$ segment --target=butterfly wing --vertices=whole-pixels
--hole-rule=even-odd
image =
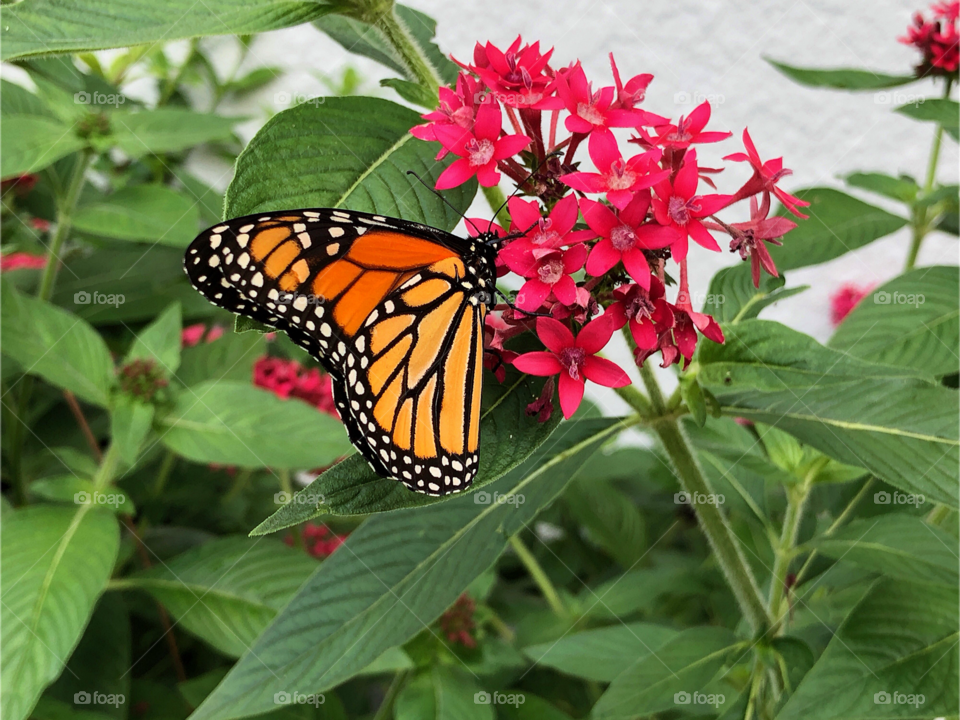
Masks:
[[[194,287],[215,304],[281,330],[318,360],[332,376],[336,404],[352,441],[378,474],[400,480],[412,490],[437,495],[462,491],[472,482],[477,466],[484,305],[476,293],[487,281],[464,263],[460,238],[424,226],[353,211],[308,210],[244,217],[222,223],[201,234],[186,251],[185,267]]]

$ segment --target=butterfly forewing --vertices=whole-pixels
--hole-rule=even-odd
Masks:
[[[438,495],[464,490],[476,475],[484,305],[477,289],[494,281],[464,261],[464,240],[418,224],[358,212],[324,209],[272,213],[226,221],[201,234],[188,249],[184,262],[193,286],[215,304],[282,330],[318,360],[332,376],[336,403],[351,440],[380,475],[398,479],[415,491]]]

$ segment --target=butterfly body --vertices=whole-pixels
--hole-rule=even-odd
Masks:
[[[335,403],[351,440],[379,475],[398,479],[411,490],[438,496],[467,489],[477,472],[484,316],[495,292],[497,240],[492,234],[466,239],[421,224],[365,213],[335,209],[264,212],[223,222],[200,234],[187,249],[184,266],[193,286],[214,304],[288,333],[291,339],[315,357],[332,377]]]

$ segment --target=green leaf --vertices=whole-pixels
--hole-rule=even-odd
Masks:
[[[105,491],[97,490],[94,481],[74,474],[65,474],[56,476],[42,478],[31,482],[28,491],[30,495],[54,502],[61,502],[77,505],[91,504],[98,507],[104,507],[116,513],[134,515],[136,510],[132,500],[120,488],[112,487]]]
[[[78,645],[69,659],[61,676],[48,690],[46,695],[73,705],[75,693],[96,691],[108,695],[121,695],[126,699],[130,698],[131,628],[127,609],[121,597],[115,593],[105,593],[100,599]],[[121,720],[126,719],[129,707],[125,704],[97,704],[97,709],[106,715]]]
[[[571,483],[564,496],[565,503],[570,513],[589,533],[590,538],[596,542],[624,568],[632,568],[645,553],[647,545],[645,524],[643,516],[630,497],[609,482],[586,477]]]
[[[404,100],[429,110],[436,108],[438,104],[438,97],[430,90],[417,83],[397,78],[387,78],[380,81],[381,86],[393,88]]]
[[[905,225],[907,220],[833,189],[827,188],[813,188],[796,191],[796,195],[812,204],[802,210],[810,217],[805,220],[791,216],[798,226],[784,237],[784,245],[780,247],[769,247],[770,253],[779,271],[783,271],[823,263],[892,233]],[[787,211],[782,207],[777,214],[786,215]]]
[[[397,699],[395,720],[495,720],[494,706],[489,704],[490,693],[482,691],[475,678],[460,666],[436,665],[411,682]],[[486,698],[487,703],[477,701]]]
[[[198,637],[229,657],[239,657],[249,648],[301,585],[317,568],[318,562],[304,553],[272,540],[253,540],[241,537],[222,537],[199,546],[121,582],[122,587],[146,590],[162,604],[177,621],[178,626]]]
[[[370,58],[394,70],[413,82],[417,77],[408,72],[406,65],[383,34],[377,27],[361,21],[334,14],[330,14],[314,21],[315,25],[350,52],[359,55]],[[444,85],[455,83],[459,68],[433,43],[436,27],[436,21],[423,13],[398,3],[394,7],[398,19],[404,24],[439,74]],[[437,106],[438,99],[434,96],[431,109]]]
[[[282,67],[257,67],[248,73],[226,84],[223,88],[224,92],[231,92],[241,96],[259,89],[269,84],[280,77],[284,71]]]
[[[195,462],[223,464],[249,468],[271,467],[276,468],[309,469],[326,465],[353,450],[339,421],[298,399],[281,399],[270,392],[241,382],[229,381],[210,381],[180,393],[175,409],[158,421],[166,430],[161,432],[162,442],[173,451]]]
[[[920,190],[915,180],[907,176],[894,177],[882,173],[874,172],[867,173],[861,172],[855,172],[845,177],[847,184],[876,193],[907,204],[912,203],[916,198]]]
[[[331,11],[333,7],[327,3],[267,0],[206,0],[200,3],[178,0],[158,4],[145,0],[87,0],[81,3],[64,5],[56,0],[33,0],[29,3],[5,6],[2,13],[5,40],[0,59],[7,60],[18,57],[79,52],[144,44],[152,44],[208,35],[258,33],[311,21]]]
[[[124,360],[125,364],[137,359],[153,360],[167,377],[174,375],[179,367],[180,361],[182,326],[180,303],[173,303],[136,336]]]
[[[199,211],[196,204],[185,194],[163,186],[155,185],[143,185],[123,188],[91,204],[78,207],[73,223],[77,230],[103,237],[158,243],[184,249],[196,236],[199,224]]]
[[[684,589],[695,596],[707,591],[706,586],[691,579],[689,569],[681,566],[665,566],[632,570],[610,580],[595,588],[586,588],[577,598],[578,606],[585,608],[584,614],[594,618],[613,621],[641,611],[652,612],[658,599],[666,593],[676,593]]]
[[[266,343],[262,336],[255,334],[238,334],[227,329],[221,338],[211,342],[202,342],[196,346],[183,348],[181,366],[178,372],[177,379],[188,387],[197,385],[206,380],[225,380],[248,381],[253,377],[254,362],[266,353]]]
[[[110,513],[89,505],[76,508],[37,506],[21,509],[5,516],[0,537],[4,561],[0,570],[4,590],[0,616],[3,625],[2,646],[3,664],[0,676],[4,689],[0,704],[5,719],[22,720],[27,717],[45,687],[56,679],[77,643],[110,576],[119,546],[119,534],[116,521]]]
[[[3,101],[0,107],[0,115],[6,116],[19,115],[42,116],[50,118],[55,117],[39,97],[22,86],[0,78],[0,95]]]
[[[777,716],[777,720],[797,720],[815,717],[819,720],[851,720],[881,718],[930,718],[954,714],[958,705],[957,658],[958,623],[956,610],[958,601],[957,588],[908,582],[894,579],[879,580],[844,620],[824,652]]]
[[[448,608],[471,581],[492,565],[505,547],[507,538],[530,523],[541,509],[553,501],[593,452],[621,426],[615,423],[568,447],[562,436],[551,446],[552,457],[528,461],[489,487],[505,500],[486,504],[476,503],[476,495],[460,496],[440,504],[379,514],[367,519],[314,574],[193,716],[193,720],[224,720],[272,710],[275,691],[321,692],[354,676],[387,648],[406,642]]]
[[[718,627],[698,627],[685,630],[663,644],[656,651],[636,661],[615,678],[593,708],[592,717],[598,720],[627,719],[668,710],[686,709],[680,705],[692,704],[694,693],[704,693],[705,688],[735,648],[738,639],[729,630]],[[705,707],[699,702],[691,709],[714,711],[719,702]]]
[[[215,225],[223,219],[223,210],[224,200],[223,195],[192,175],[178,171],[178,179],[182,185],[184,190],[193,202],[197,204],[202,222],[208,225]]]
[[[111,113],[110,120],[112,133],[111,141],[128,155],[136,157],[151,153],[165,153],[186,150],[203,143],[229,139],[232,135],[233,126],[246,118],[199,113],[175,108],[161,108],[156,110],[133,112],[122,111]]]
[[[38,375],[52,384],[71,391],[84,400],[105,407],[108,403],[108,395],[114,379],[113,363],[106,344],[93,328],[84,321],[46,302],[22,295],[6,282],[2,286],[2,320],[0,324],[0,342],[4,354],[14,359],[29,373]]]
[[[918,79],[915,75],[907,75],[897,76],[857,69],[835,69],[799,68],[775,61],[769,58],[763,58],[785,75],[800,84],[812,87],[822,87],[847,90],[874,90],[901,86],[914,82]]]
[[[275,332],[275,329],[265,324],[253,319],[240,315],[236,315],[234,321],[234,332],[238,334],[253,332],[263,334]]]
[[[843,321],[829,341],[830,347],[865,360],[913,368],[939,376],[957,372],[960,367],[956,349],[960,346],[960,299],[958,292],[960,277],[957,266],[935,266],[911,270],[871,291]]]
[[[279,209],[325,207],[366,211],[422,223],[448,231],[453,229],[469,206],[477,187],[475,180],[443,193],[456,209],[446,206],[439,197],[406,172],[415,171],[431,189],[440,173],[452,162],[451,156],[442,161],[435,161],[437,146],[414,138],[408,130],[422,121],[416,112],[386,100],[360,97],[330,98],[319,104],[304,104],[276,114],[255,136],[237,160],[236,173],[226,193],[226,216],[233,217]]]
[[[956,141],[960,132],[960,103],[951,99],[941,98],[923,99],[916,103],[904,105],[896,108],[897,112],[919,121],[936,122]]]
[[[956,540],[939,528],[931,525],[916,517],[894,514],[887,514],[876,517],[854,521],[833,534],[815,539],[810,545],[829,557],[851,563],[893,578],[941,584],[956,587],[960,581],[957,566]]]
[[[252,535],[263,535],[303,522],[324,513],[339,515],[369,514],[407,507],[419,507],[446,501],[454,496],[434,497],[408,491],[399,481],[379,477],[361,456],[357,454],[342,461],[322,474],[288,503],[253,530]],[[518,465],[547,440],[560,421],[559,414],[543,425],[526,415],[525,407],[539,396],[538,383],[529,377],[511,371],[502,386],[488,375],[484,385],[481,404],[480,456],[478,473],[471,487],[472,492],[484,487]],[[595,426],[584,426],[578,429],[568,428],[571,432],[592,432]]]
[[[707,409],[703,391],[696,378],[696,373],[687,371],[680,376],[680,394],[690,413],[691,417],[699,427],[705,426],[707,415]]]
[[[565,635],[559,640],[526,647],[523,651],[537,665],[550,667],[569,675],[599,682],[611,682],[633,663],[648,656],[677,635],[676,630],[661,625],[640,622],[628,624],[622,624]]]
[[[720,400],[727,415],[741,416],[773,425],[840,462],[870,470],[889,483],[910,493],[921,493],[929,500],[957,507],[958,434],[955,391],[924,380],[918,371],[870,363],[822,346],[809,337],[770,321],[754,320],[725,326],[726,344],[707,344],[700,349],[700,382]]]
[[[85,143],[73,131],[72,127],[53,119],[31,115],[9,115],[4,117],[4,130],[0,139],[0,177],[4,178],[38,171],[52,164],[56,161],[84,147]]]
[[[761,276],[759,289],[753,286],[750,263],[741,263],[734,266],[722,269],[715,274],[710,283],[706,302],[703,307],[702,312],[712,315],[718,322],[735,322],[756,318],[763,309],[779,300],[789,297],[805,290],[810,286],[784,289],[785,281],[783,277],[773,277],[763,272]],[[786,240],[793,241],[791,233]]]
[[[150,430],[154,414],[154,406],[140,401],[127,395],[120,395],[115,402],[111,412],[111,433],[112,441],[118,448],[122,460],[129,465],[135,464],[142,444]]]

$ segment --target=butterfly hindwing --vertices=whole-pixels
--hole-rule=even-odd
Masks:
[[[378,474],[396,478],[415,491],[438,495],[464,490],[476,475],[484,305],[477,290],[493,282],[491,270],[464,263],[465,241],[444,232],[413,223],[351,211],[322,209],[268,213],[227,221],[204,232],[189,246],[184,263],[193,285],[213,303],[283,331],[318,360],[332,376],[335,401],[350,438]]]

